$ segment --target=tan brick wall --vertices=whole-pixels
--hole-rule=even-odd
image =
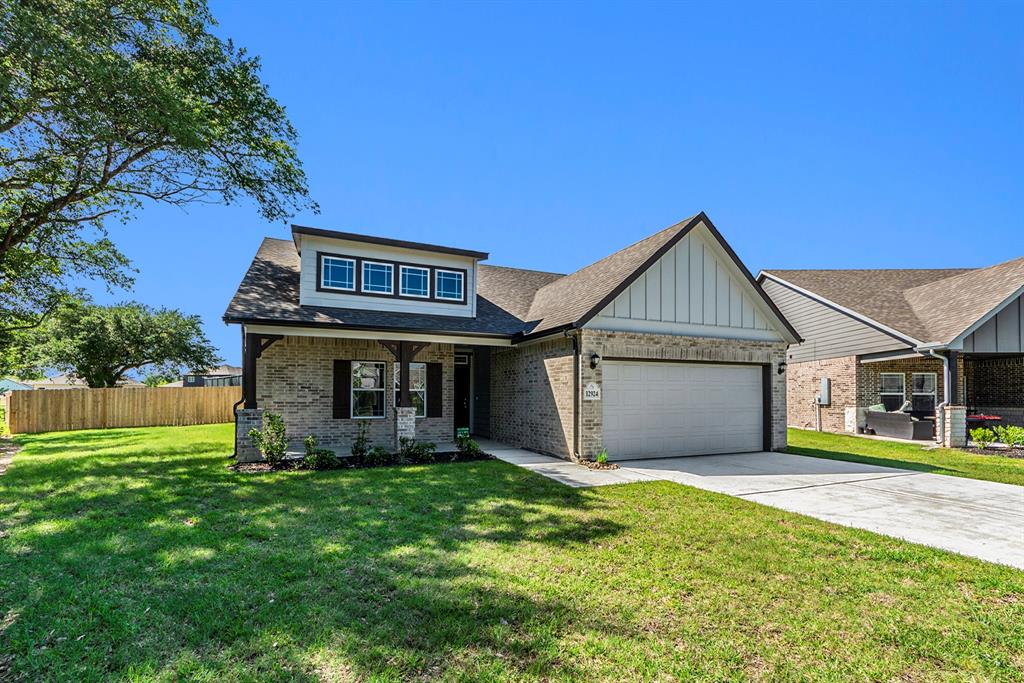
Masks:
[[[905,400],[911,400],[912,392],[912,373],[933,373],[937,375],[936,398],[936,405],[942,403],[944,394],[944,374],[942,361],[935,357],[909,358],[867,363],[861,363],[857,366],[858,384],[858,406],[864,407],[881,402],[879,394],[882,373],[904,373]],[[962,359],[959,365],[960,379],[958,383],[958,396],[953,398],[953,402],[960,405],[964,404],[963,389],[963,364]]]
[[[602,366],[590,369],[589,358],[594,352],[603,357],[615,357],[642,360],[673,360],[771,364],[772,391],[772,449],[783,449],[786,444],[786,390],[785,375],[778,375],[776,369],[786,356],[786,343],[780,342],[723,339],[620,332],[584,329],[581,340],[581,387],[592,381],[600,385],[602,381]],[[601,401],[581,402],[581,455],[585,458],[594,458],[603,448],[603,415]]]
[[[366,422],[371,444],[391,449],[395,448],[395,418],[394,391],[386,391],[386,417],[380,420],[333,419],[333,364],[335,360],[386,361],[387,387],[394,386],[394,356],[375,340],[355,340],[294,336],[287,336],[268,348],[257,362],[257,403],[259,408],[282,415],[286,425],[289,439],[297,442],[309,434],[315,435],[322,445],[346,453],[358,431],[360,422]],[[453,441],[454,385],[454,367],[453,346],[449,344],[432,344],[417,354],[416,362],[440,362],[443,366],[443,417],[416,419],[417,439],[440,443]]]
[[[821,407],[822,430],[833,432],[843,432],[845,428],[845,407],[857,405],[857,360],[854,356],[815,361],[788,363],[786,372],[787,392],[787,420],[789,425],[802,428],[816,428],[816,410],[814,399],[820,392],[821,378],[828,377],[831,381],[831,404]]]
[[[491,437],[504,443],[565,458],[571,458],[573,443],[573,342],[563,336],[506,348],[495,348],[491,356]]]

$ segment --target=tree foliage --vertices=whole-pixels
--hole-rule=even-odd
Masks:
[[[308,198],[305,176],[295,151],[296,131],[259,78],[259,60],[209,32],[214,22],[203,0],[0,0],[0,330],[34,325],[67,299],[68,276],[86,276],[120,288],[132,282],[127,260],[105,236],[104,219],[115,217],[126,221],[145,199],[180,206],[196,202],[233,202],[244,196],[252,198],[266,220],[282,220],[301,208],[315,207]]]
[[[204,333],[198,316],[184,314],[174,309],[155,309],[135,302],[111,306],[84,304],[62,308],[35,332],[35,347],[38,351],[38,361],[45,366],[74,374],[91,387],[113,387],[131,371],[145,369],[151,374],[178,375],[185,369],[206,370],[221,362],[213,346]]]

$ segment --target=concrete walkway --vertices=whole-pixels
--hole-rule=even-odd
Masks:
[[[595,486],[643,481],[666,480],[734,496],[851,527],[859,528],[1019,568],[1024,570],[1024,487],[864,464],[780,453],[757,453],[625,461],[617,471],[595,471],[558,459],[489,442],[484,449],[500,458],[571,486]]]

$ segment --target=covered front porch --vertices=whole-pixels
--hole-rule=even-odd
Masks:
[[[275,412],[284,420],[290,450],[301,452],[304,437],[314,435],[319,445],[343,457],[350,454],[353,442],[361,436],[372,446],[396,452],[402,438],[436,443],[439,451],[452,450],[459,434],[489,435],[490,345],[502,345],[501,340],[456,337],[451,335],[421,335],[260,326],[247,326],[243,339],[243,399],[236,408],[236,459],[247,463],[261,458],[248,436],[249,430],[262,427],[264,415]]]

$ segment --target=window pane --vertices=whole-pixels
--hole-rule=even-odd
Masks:
[[[904,376],[901,374],[883,374],[881,377],[881,393],[904,393]]]
[[[436,298],[461,300],[463,297],[463,277],[462,273],[443,271],[437,271],[436,276]]]
[[[384,399],[385,393],[382,391],[369,391],[353,390],[353,398],[352,413],[354,417],[384,417]]]
[[[384,363],[352,362],[352,387],[355,389],[383,389],[385,385],[384,382]]]
[[[392,265],[367,262],[363,262],[363,280],[362,287],[364,291],[383,293],[391,293],[393,285],[393,270]]]
[[[329,257],[324,257],[322,261],[322,286],[343,289],[354,289],[354,261],[348,259],[344,259]]]
[[[919,393],[930,394],[935,392],[936,376],[932,374],[914,374],[912,379],[913,385],[913,393]]]
[[[416,417],[425,417],[426,381],[426,363],[410,363],[410,394],[413,404],[416,408]],[[394,373],[395,405],[397,406],[399,402],[400,374],[400,363],[394,363]]]
[[[931,395],[915,395],[912,400],[912,410],[915,412],[934,413],[935,409],[935,398]]]
[[[881,402],[887,411],[894,411],[898,409],[903,405],[904,401],[903,396],[889,395],[883,395],[881,398]]]
[[[425,297],[429,295],[429,270],[424,268],[414,268],[402,266],[401,271],[401,293],[405,295]]]

